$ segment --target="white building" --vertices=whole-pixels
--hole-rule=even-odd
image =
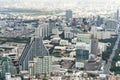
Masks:
[[[88,50],[89,52],[90,48],[90,44],[85,43],[81,42],[77,42],[76,45],[76,49],[80,49],[78,48],[82,49],[81,48],[85,50]]]
[[[75,65],[76,68],[84,68],[84,63],[82,62],[76,62]]]
[[[71,42],[74,43],[78,42],[77,41],[77,38],[73,38]]]
[[[60,45],[65,46],[69,45],[69,44],[68,40],[60,40]]]
[[[98,44],[99,50],[100,48],[100,53],[101,53],[107,49],[107,46],[111,45],[108,43],[103,43],[99,42]]]
[[[120,67],[120,61],[117,61],[116,63],[116,67]]]
[[[52,34],[59,35],[59,31],[58,28],[53,28],[52,30]]]
[[[5,76],[5,80],[23,80],[19,77],[11,77],[11,74],[10,73],[6,73]]]
[[[54,76],[56,77],[52,77],[51,76],[52,80],[62,80],[62,77],[58,76]]]
[[[39,26],[36,31],[36,35],[41,36],[44,38],[44,37],[48,37],[50,35],[49,30],[49,25],[46,23],[40,25]]]
[[[74,37],[75,35],[72,31],[71,33],[72,28],[70,27],[64,27],[64,37],[66,38],[70,38],[70,39]]]
[[[53,49],[58,50],[66,50],[66,47],[64,46],[55,46],[55,48]]]

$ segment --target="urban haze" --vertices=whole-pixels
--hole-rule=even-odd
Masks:
[[[120,80],[120,0],[0,0],[0,80]]]

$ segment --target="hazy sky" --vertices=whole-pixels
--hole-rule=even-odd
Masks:
[[[36,8],[51,7],[58,7],[56,8],[60,7],[64,7],[62,6],[66,7],[81,6],[119,6],[120,2],[120,0],[0,0],[0,4],[1,6],[0,7],[10,7],[25,8]]]

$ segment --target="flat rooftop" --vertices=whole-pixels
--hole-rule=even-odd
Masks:
[[[99,71],[101,67],[102,64],[99,62],[90,62],[86,61],[85,64],[85,70],[88,71],[94,71],[98,70]]]

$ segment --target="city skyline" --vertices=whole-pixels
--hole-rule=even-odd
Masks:
[[[0,80],[114,80],[120,80],[120,0],[0,0],[0,58]]]
[[[116,8],[120,6],[120,0],[114,1],[116,0],[99,0],[101,1],[95,0],[73,0],[75,1],[71,0],[50,0],[52,1],[46,0],[23,0],[25,1],[21,0],[8,0],[10,1],[6,0],[0,0],[1,9],[2,8],[26,8],[39,9],[48,7],[51,8],[69,8],[78,7],[82,7],[86,6],[94,8],[95,7],[111,7]]]

